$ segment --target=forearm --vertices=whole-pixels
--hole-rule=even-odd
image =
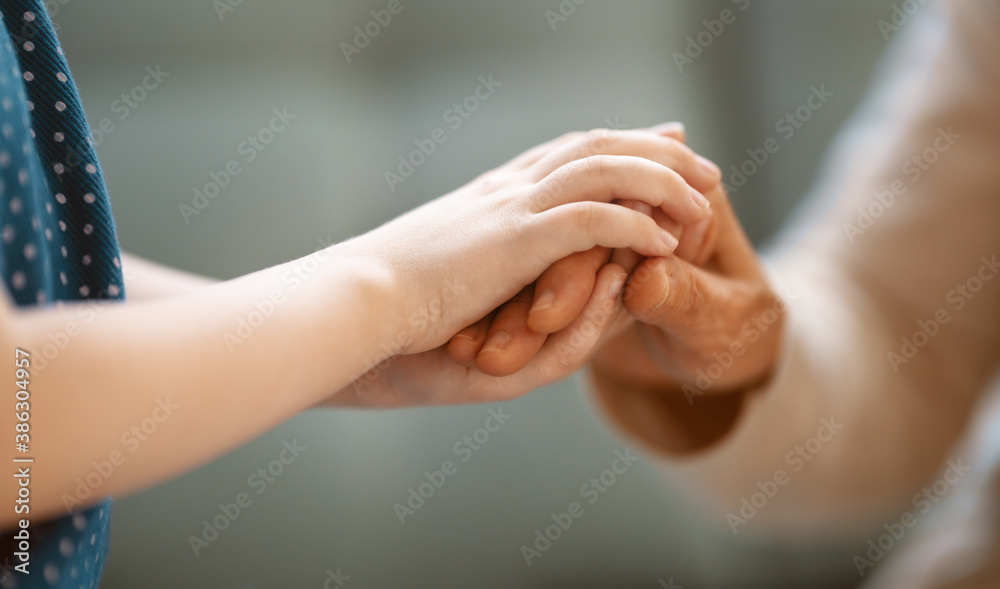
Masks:
[[[378,317],[384,298],[379,279],[359,264],[338,254],[336,248],[322,260],[320,254],[204,288],[188,296],[124,305],[106,303],[24,312],[7,309],[3,342],[12,359],[2,372],[8,387],[14,386],[13,349],[27,350],[32,360],[30,454],[34,459],[31,512],[36,518],[63,514],[65,496],[76,498],[77,479],[88,481],[97,463],[108,462],[114,452],[125,459],[94,491],[88,499],[131,492],[170,478],[205,462],[262,433],[348,383],[382,339]],[[68,344],[51,359],[52,334],[68,338]],[[3,412],[3,431],[13,432],[12,412]],[[0,525],[10,524],[9,513]]]
[[[790,515],[798,525],[811,518],[840,523],[903,504],[949,459],[958,459],[952,449],[995,369],[1000,337],[994,327],[1000,320],[993,282],[1000,239],[994,224],[1000,210],[996,196],[1000,178],[995,162],[1000,150],[995,65],[982,56],[997,54],[996,14],[975,3],[949,3],[950,31],[925,18],[910,29],[911,41],[894,52],[905,59],[839,142],[823,177],[821,206],[814,206],[810,225],[799,228],[776,262],[776,271],[794,297],[785,321],[782,353],[770,384],[745,396],[742,407],[727,418],[729,424],[703,443],[680,446],[692,414],[712,411],[707,394],[676,406],[635,385],[616,392],[606,385],[598,392],[613,416],[632,433],[679,460],[674,468],[722,499],[730,513],[782,469],[791,479],[769,503],[762,519]],[[844,426],[835,433],[818,434],[825,420]],[[669,437],[655,428],[672,428]],[[983,291],[973,296],[968,286]]]
[[[127,252],[122,252],[121,260],[127,296],[130,301],[141,301],[189,294],[201,288],[219,282],[214,279],[179,270],[156,263]]]
[[[740,513],[742,501],[781,478],[778,494],[748,524],[759,531],[764,523],[800,529],[809,525],[848,525],[880,518],[893,511],[949,457],[946,453],[963,426],[980,381],[950,382],[942,367],[956,361],[946,348],[958,346],[959,334],[939,335],[940,341],[922,352],[921,363],[898,373],[886,359],[886,351],[897,345],[897,323],[884,307],[858,288],[846,287],[853,279],[835,272],[819,270],[815,259],[803,254],[814,270],[793,263],[795,281],[788,284],[789,304],[784,319],[783,347],[773,377],[765,386],[729,394],[697,393],[698,387],[659,389],[647,383],[611,379],[597,371],[594,382],[599,402],[619,426],[670,462],[669,468],[703,497],[712,497],[721,517]],[[735,533],[745,524],[729,522]],[[977,378],[982,376],[982,366],[976,366]]]

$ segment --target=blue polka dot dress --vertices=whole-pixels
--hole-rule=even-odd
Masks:
[[[59,301],[124,298],[118,246],[108,196],[76,88],[50,21],[40,0],[0,0],[0,235],[0,273],[8,294],[18,306],[50,306]],[[107,554],[110,500],[105,499],[94,506],[45,523],[30,514],[31,557],[28,575],[15,570],[13,530],[0,533],[4,561],[0,563],[0,588],[56,587],[61,588],[97,587]],[[31,349],[34,359],[45,352]],[[1,353],[13,359],[13,349]]]

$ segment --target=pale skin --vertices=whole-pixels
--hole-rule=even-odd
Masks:
[[[15,380],[14,348],[38,355],[54,334],[70,333],[71,342],[30,377],[31,517],[33,523],[68,513],[64,500],[69,495],[85,506],[107,495],[120,496],[163,482],[223,454],[306,409],[318,405],[376,407],[479,402],[510,399],[569,375],[587,360],[618,314],[620,293],[628,273],[616,262],[601,265],[576,318],[551,333],[520,371],[500,377],[453,360],[445,348],[452,336],[508,300],[561,259],[602,246],[660,259],[671,256],[679,242],[647,213],[654,210],[679,227],[703,224],[710,215],[708,201],[684,180],[694,174],[672,159],[679,142],[650,131],[630,131],[606,142],[601,134],[573,134],[533,149],[461,188],[361,236],[302,258],[221,283],[182,273],[129,256],[122,257],[129,302],[72,304],[31,310],[15,308],[5,296],[0,304],[0,341],[12,357],[0,373],[10,387]],[[167,399],[176,409],[131,454],[120,437],[148,417]],[[74,497],[74,488],[117,450],[125,459],[87,498]],[[235,346],[223,336],[267,301],[281,300],[262,324]],[[396,341],[399,352],[359,390],[350,385]],[[10,410],[0,413],[0,431],[14,432],[15,418]],[[5,511],[0,526],[8,529],[22,516]],[[16,488],[5,482],[5,494],[12,499]]]

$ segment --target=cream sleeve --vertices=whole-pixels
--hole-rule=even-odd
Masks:
[[[770,260],[773,281],[789,298],[781,358],[773,378],[764,389],[750,392],[731,428],[706,449],[686,454],[659,448],[668,468],[717,502],[723,513],[735,513],[756,491],[777,490],[753,518],[796,527],[877,517],[899,509],[926,480],[955,457],[951,453],[1000,358],[1000,2],[953,0],[910,22],[876,74],[878,89],[837,141],[810,205]],[[651,391],[614,396],[604,391],[599,400],[625,432],[657,450],[657,429],[685,416],[658,405]]]

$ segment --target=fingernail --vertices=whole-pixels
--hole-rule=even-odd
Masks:
[[[453,339],[461,338],[471,340],[475,340],[478,334],[478,330],[475,326],[471,326],[462,330],[454,335]]]
[[[658,266],[664,273],[664,285],[663,290],[664,292],[661,301],[654,307],[651,309],[654,311],[658,310],[664,306],[668,301],[671,290],[671,279],[670,275],[666,273],[665,262],[661,262]]]
[[[511,341],[511,337],[506,331],[497,331],[490,336],[482,350],[481,353],[493,353],[506,351]]]
[[[706,197],[699,192],[692,188],[689,189],[693,199],[701,208],[706,210],[710,209],[710,203]]]
[[[667,231],[661,229],[660,237],[663,242],[671,251],[675,249],[678,245],[679,241],[674,235]]]
[[[551,307],[554,303],[556,297],[554,291],[550,290],[546,290],[539,294],[529,311],[529,315],[535,312],[545,310]]]
[[[654,126],[650,128],[651,132],[662,135],[670,134],[671,135],[679,135],[683,138],[686,137],[686,129],[684,124],[679,122],[666,122]]]
[[[721,169],[713,162],[697,154],[696,159],[703,170],[711,175],[715,178],[721,179],[722,175]]]
[[[647,203],[640,201],[631,201],[628,207],[640,213],[648,216],[652,216],[652,206]]]
[[[609,285],[609,298],[616,299],[621,291],[627,278],[627,274],[621,273],[616,273],[613,277]]]

